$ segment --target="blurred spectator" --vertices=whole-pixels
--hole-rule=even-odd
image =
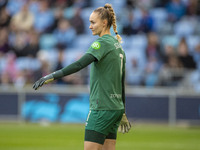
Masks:
[[[5,8],[6,4],[7,6],[8,0],[1,0],[0,3],[0,10],[3,8]]]
[[[73,60],[79,58],[80,54],[71,50],[78,51],[77,45],[73,43],[78,37],[82,43],[88,43],[88,32],[83,31],[88,24],[90,12],[92,8],[84,8],[88,6],[95,7],[91,1],[79,0],[0,0],[0,82],[6,84],[11,83],[18,87],[21,87],[36,80],[41,76],[43,76],[51,72],[56,68],[56,70],[61,69],[66,61]],[[125,36],[124,41],[125,50],[130,52],[134,57],[127,59],[127,84],[134,85],[142,85],[153,86],[157,85],[170,86],[177,86],[185,75],[184,68],[191,69],[200,68],[200,44],[196,45],[193,41],[189,42],[190,49],[193,55],[189,54],[187,45],[184,39],[178,40],[183,36],[188,39],[189,34],[192,38],[194,34],[199,35],[198,15],[200,15],[200,0],[157,0],[153,1],[145,0],[126,0],[126,6],[121,6],[122,2],[115,2],[114,0],[109,3],[111,3],[116,6],[116,13],[121,13],[122,15],[118,15],[118,28],[123,30],[123,34],[131,36]],[[86,69],[74,75],[66,77],[56,83],[79,84],[87,84],[88,70]],[[162,35],[158,34],[159,30],[155,30],[156,24],[162,15],[153,15],[154,9],[155,7],[159,7],[166,12],[165,14],[169,16],[169,20],[164,19],[161,26]],[[137,36],[140,32],[147,33],[142,35],[149,40],[146,46],[140,47],[139,52],[132,52],[133,49],[139,49],[135,46],[143,44],[144,39],[132,38]],[[194,84],[199,80],[198,76],[198,70],[195,74],[196,81],[190,81]],[[39,50],[42,48],[46,49],[46,52]],[[122,11],[118,11],[119,4]],[[171,43],[175,47],[167,46]],[[56,44],[61,45],[54,49]],[[163,39],[161,42],[160,37]]]
[[[10,22],[11,18],[10,14],[8,12],[5,7],[4,7],[0,9],[0,25],[1,29],[3,27],[9,27]]]
[[[29,39],[27,44],[25,48],[25,56],[27,56],[35,58],[36,57],[38,52],[39,52],[40,48],[39,43],[39,37],[38,33],[33,30],[30,30],[28,34],[29,38],[28,36]]]
[[[40,78],[42,76],[44,76],[52,72],[52,70],[50,64],[49,58],[48,54],[49,55],[47,51],[39,51],[37,54],[37,59],[38,59],[40,63],[40,67],[36,70],[34,71],[32,75],[33,81],[34,82]]]
[[[193,57],[197,65],[199,71],[200,69],[200,42],[195,48],[194,52],[193,53]]]
[[[166,46],[164,50],[165,54],[165,61],[163,65],[160,70],[159,75],[159,85],[164,86],[177,86],[179,82],[180,82],[184,75],[184,71],[182,65],[175,52],[174,47],[170,46]]]
[[[54,29],[58,28],[58,24],[60,20],[64,18],[64,8],[61,6],[59,6],[55,8],[54,15],[54,22],[52,26],[52,30],[56,30]]]
[[[168,4],[169,0],[155,0],[155,5],[153,6],[158,7],[164,7]]]
[[[76,36],[76,32],[74,28],[71,25],[68,20],[67,20],[63,18],[63,19],[60,20],[58,24],[58,28],[56,29],[55,30],[53,34],[54,35],[58,42],[58,44],[61,44],[66,46],[67,47],[71,47]]]
[[[7,7],[6,7],[10,15],[12,16],[18,12],[19,10],[20,12],[20,10],[26,2],[25,0],[8,0],[8,2]]]
[[[77,34],[82,34],[86,31],[83,30],[85,29],[84,22],[81,16],[81,9],[80,8],[76,8],[76,10],[75,14],[71,19],[70,21],[73,26],[75,29]]]
[[[5,65],[2,71],[1,82],[1,83],[6,85],[7,84],[14,83],[15,80],[17,75],[18,70],[17,69],[15,61],[16,59],[14,54],[10,53],[6,55]]]
[[[152,17],[150,15],[148,10],[144,8],[140,9],[142,10],[142,17],[140,21],[139,28],[138,26],[138,31],[141,32],[147,33],[153,31],[154,29],[153,30],[154,26],[154,21]]]
[[[39,13],[40,4],[39,0],[29,0],[28,3],[29,7],[29,11],[33,13],[35,15],[38,11]]]
[[[28,81],[31,79],[29,75],[30,73],[30,71],[25,69],[26,70],[18,70],[15,81],[13,82],[15,83],[13,83],[15,87],[20,88],[24,87],[25,85],[29,83],[29,84],[33,82],[31,81],[32,82]]]
[[[189,83],[190,85],[188,86],[192,86],[192,87],[196,92],[200,92],[200,70],[195,70],[195,71],[191,73],[189,81],[191,81]]]
[[[168,15],[168,20],[171,22],[175,22],[182,18],[184,16],[186,12],[186,8],[184,4],[183,4],[181,0],[172,0],[167,4],[166,8],[169,14]]]
[[[125,0],[128,2],[126,2],[128,7],[133,8],[135,8],[136,3],[135,0]]]
[[[63,64],[64,59],[65,47],[66,49],[65,45],[59,44],[57,46],[58,56],[57,63],[55,69],[55,70],[59,70],[63,68],[64,67]],[[55,82],[59,84],[64,84],[65,83],[63,79],[61,79],[63,78],[59,79]]]
[[[144,75],[145,73],[144,81],[144,85],[146,86],[150,86],[150,87],[154,86],[158,84],[158,75],[160,67],[160,62],[159,64],[158,58],[152,55],[148,57],[146,65]]]
[[[187,6],[186,10],[186,14],[192,16],[197,16],[198,12],[198,8],[199,10],[198,5],[198,0],[189,0]],[[199,4],[200,6],[200,1]]]
[[[39,9],[39,11],[34,13],[35,18],[34,25],[35,30],[40,33],[46,33],[51,32],[53,23],[54,23],[54,17],[53,12],[49,7],[48,1],[44,0],[38,2],[40,2]]]
[[[185,38],[182,38],[179,44],[177,50],[178,48],[178,56],[182,64],[185,69],[194,69],[196,68],[196,64],[193,58],[188,52],[188,48],[187,44],[185,40]]]
[[[136,2],[137,7],[144,7],[142,8],[148,9],[152,8],[153,4],[154,6],[155,0],[151,1],[153,0],[135,0]]]
[[[57,1],[52,1],[51,6],[53,7],[57,7],[55,8],[60,7],[67,7],[68,6],[67,2],[71,1],[69,0],[55,0]]]
[[[8,41],[8,32],[7,28],[0,28],[0,58],[2,54],[3,55],[7,53],[10,49],[10,47]]]
[[[143,77],[144,73],[142,72],[144,72],[143,67],[142,69],[139,65],[138,59],[136,58],[131,58],[130,62],[129,60],[129,65],[128,63],[126,68],[127,68],[126,78],[127,84],[132,85],[142,85],[143,81]]]
[[[162,62],[163,60],[163,55],[161,51],[161,48],[160,43],[158,37],[158,35],[154,32],[150,32],[150,34],[149,32],[147,36],[148,38],[148,42],[146,50],[146,55],[147,59],[151,57],[154,57],[158,60],[156,61]]]
[[[14,38],[14,40],[11,46],[12,46],[12,50],[13,50],[17,57],[21,57],[26,56],[26,50],[27,52],[26,48],[28,41],[28,34],[25,32],[17,32]]]
[[[73,3],[73,7],[78,8],[82,8],[86,7],[88,2],[84,0],[74,0]]]
[[[134,15],[132,11],[132,9],[128,9],[127,14],[129,14],[124,16],[127,16],[127,20],[126,18],[125,22],[121,22],[123,23],[123,30],[122,28],[123,32],[122,30],[123,34],[130,36],[128,35],[131,35],[136,34],[138,30],[137,31],[137,27],[134,21]]]
[[[12,27],[13,25],[15,29],[16,27],[17,32],[18,30],[21,31],[26,31],[30,30],[33,26],[34,20],[34,15],[29,11],[29,7],[28,4],[25,4],[18,13],[15,14],[12,19]]]
[[[87,84],[88,82],[88,67],[87,67],[82,70],[74,74],[72,74],[63,78],[63,81],[66,83],[64,84],[77,85]],[[74,62],[81,58],[82,56],[82,54],[78,54],[73,61]]]

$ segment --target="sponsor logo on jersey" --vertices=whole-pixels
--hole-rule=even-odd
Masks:
[[[120,99],[122,97],[121,94],[110,94],[110,98],[115,98]]]
[[[100,49],[101,45],[99,42],[95,42],[92,44],[92,48],[98,50],[96,49]]]
[[[115,43],[114,45],[116,49],[121,48],[122,50],[122,45],[121,47],[120,43]]]

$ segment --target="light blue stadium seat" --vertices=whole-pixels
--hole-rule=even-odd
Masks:
[[[200,43],[200,36],[199,36],[189,35],[191,36],[187,36],[186,39],[188,45],[189,51],[192,51],[190,52],[194,51],[195,47]]]
[[[91,35],[93,34],[90,35],[85,34],[77,36],[73,46],[73,48],[76,48],[80,50],[81,51],[86,51],[90,46],[98,37],[96,36]]]
[[[7,61],[7,57],[1,57],[0,60],[0,75],[2,73],[5,68]]]
[[[168,45],[176,47],[179,43],[180,39],[178,36],[174,35],[165,35],[164,37],[163,35],[161,42],[162,40],[162,45],[164,46]]]
[[[178,36],[183,37],[184,36],[188,36],[194,33],[194,29],[195,27],[193,23],[188,20],[188,22],[186,19],[185,21],[181,21],[177,22],[174,26],[174,33]]]
[[[102,7],[107,3],[109,2],[106,0],[91,0],[91,3],[93,7],[97,8],[98,7]]]
[[[41,49],[47,50],[50,49],[54,48],[56,46],[57,42],[56,38],[51,34],[43,34],[40,38],[40,45]]]
[[[130,48],[135,49],[142,49],[144,51],[146,49],[147,43],[147,39],[146,35],[140,34],[136,35],[134,35],[130,37]]]
[[[133,9],[132,14],[133,12],[134,20],[134,24],[137,26],[139,23],[142,17],[142,13],[141,9],[137,8],[135,9]]]
[[[128,83],[128,84],[139,85],[142,83],[144,72],[143,72],[146,65],[146,60],[145,55],[143,51],[144,50],[138,49],[131,49],[126,51],[126,71],[127,69],[126,79]],[[133,60],[137,61],[137,67],[134,67],[132,62]]]
[[[137,59],[139,64],[138,64],[140,68],[144,68],[146,64],[146,59],[145,54],[143,50],[144,49],[134,48],[126,51],[127,65],[129,65],[132,63],[130,62],[129,62],[132,58]]]
[[[157,32],[161,35],[175,34],[174,33],[173,28],[173,24],[169,22],[164,22],[158,29],[157,27]]]
[[[80,49],[75,48],[71,49],[73,48],[70,49],[65,51],[64,55],[64,59],[62,60],[64,60],[62,64],[64,65],[62,66],[67,66],[76,61],[82,56],[86,53],[83,51],[78,50]]]
[[[122,47],[125,51],[130,48],[131,42],[131,38],[130,37],[125,35],[121,35],[122,39],[122,44],[121,42]]]
[[[22,70],[35,70],[39,69],[41,65],[38,59],[31,58],[25,57],[19,57],[21,58],[17,58],[16,61],[16,65],[17,69]]]
[[[155,26],[154,27],[156,31],[159,30],[166,21],[168,16],[168,14],[166,10],[167,9],[161,8],[155,8],[150,10],[150,14],[154,20],[155,22]]]
[[[64,9],[64,13],[63,14],[66,19],[71,19],[75,14],[75,8],[73,7],[68,7]]]
[[[95,8],[90,8],[92,7],[88,8],[82,9],[81,16],[84,22],[85,27],[85,31],[87,34],[91,34],[92,33],[90,29],[89,28],[90,25],[89,18],[94,9]]]

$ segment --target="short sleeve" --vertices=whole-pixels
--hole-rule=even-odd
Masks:
[[[90,47],[87,51],[86,53],[88,53],[94,56],[98,61],[102,59],[109,51],[109,48],[107,44],[103,40],[99,39],[96,40],[96,41],[92,43]]]

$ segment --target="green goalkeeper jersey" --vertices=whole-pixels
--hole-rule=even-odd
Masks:
[[[94,56],[97,60],[91,64],[90,77],[90,109],[93,110],[119,110],[124,109],[124,105],[122,99],[123,96],[122,91],[122,76],[125,71],[125,65],[126,59],[125,54],[119,42],[113,36],[106,34],[96,40],[90,47],[86,53],[88,53]]]

